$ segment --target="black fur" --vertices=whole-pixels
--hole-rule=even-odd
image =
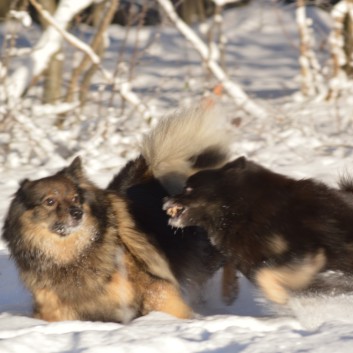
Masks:
[[[162,208],[164,198],[169,196],[167,192],[158,180],[149,174],[147,165],[142,156],[141,156],[134,161],[130,161],[113,179],[108,186],[108,190],[113,191],[120,195],[124,195],[128,203],[128,208],[132,217],[138,226],[140,230],[149,235],[150,241],[158,246],[161,251],[165,254],[178,281],[186,292],[192,291],[192,287],[197,287],[203,284],[215,271],[219,269],[224,262],[224,257],[211,244],[205,231],[199,227],[188,227],[184,229],[175,229],[168,225],[168,218]]]
[[[226,159],[228,154],[228,151],[224,151],[219,149],[218,146],[213,146],[215,147],[210,147],[203,151],[199,154],[191,159],[192,164],[193,168],[197,169],[201,169],[212,168]]]
[[[174,227],[199,226],[206,230],[213,244],[230,260],[235,262],[238,269],[251,280],[256,283],[260,269],[269,269],[275,271],[279,269],[285,273],[299,271],[304,268],[317,266],[317,270],[311,279],[301,286],[297,285],[287,289],[331,291],[336,293],[342,291],[353,290],[352,274],[353,266],[353,180],[347,177],[340,182],[341,189],[332,188],[318,181],[312,179],[296,180],[269,170],[253,162],[241,157],[219,169],[202,171],[190,177],[187,181],[185,191],[181,194],[166,200],[164,208],[171,217],[170,222]],[[323,276],[324,271],[334,271],[338,275]],[[321,265],[313,265],[320,256]]]

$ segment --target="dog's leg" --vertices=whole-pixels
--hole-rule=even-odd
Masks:
[[[312,281],[315,276],[324,266],[326,262],[326,258],[322,250],[317,253],[306,256],[301,262],[291,263],[282,266],[261,268],[257,273],[254,280],[264,293],[267,298],[278,304],[285,304],[289,298],[288,290],[298,291],[297,290],[305,289]]]
[[[181,295],[178,289],[172,284],[162,280],[153,282],[147,289],[144,296],[143,309],[143,315],[145,315],[152,311],[159,311],[164,312],[181,319],[186,319],[192,317],[192,311],[190,307],[186,304]]]
[[[222,281],[222,298],[223,302],[227,305],[231,305],[237,297],[238,296],[239,288],[238,280],[237,271],[236,265],[234,261],[229,261],[223,266]]]
[[[34,317],[39,319],[53,322],[55,321],[72,320],[79,319],[73,308],[68,306],[63,303],[54,291],[47,289],[41,289],[33,291],[34,299]]]

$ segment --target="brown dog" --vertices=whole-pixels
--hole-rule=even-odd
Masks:
[[[23,181],[12,202],[4,224],[3,238],[7,243],[18,268],[23,282],[33,295],[35,317],[49,321],[66,320],[93,320],[125,322],[155,310],[165,312],[180,318],[188,318],[193,314],[182,295],[181,289],[188,289],[191,283],[202,284],[221,264],[222,258],[210,244],[204,232],[193,228],[189,230],[195,237],[184,237],[180,234],[174,235],[162,210],[162,198],[169,194],[158,180],[163,180],[170,188],[178,190],[187,176],[197,169],[222,163],[226,157],[223,133],[214,128],[218,117],[208,110],[200,109],[185,111],[162,120],[150,134],[145,137],[140,157],[128,163],[114,179],[107,190],[98,189],[85,175],[78,157],[71,165],[52,176],[32,181]],[[190,144],[191,133],[194,143]],[[195,251],[195,244],[199,250]]]
[[[183,193],[171,198],[165,202],[164,207],[170,217],[170,224],[175,227],[200,226],[206,230],[211,241],[228,259],[225,288],[232,287],[236,291],[236,286],[232,284],[235,269],[239,270],[259,287],[270,300],[283,304],[288,300],[290,292],[317,291],[333,294],[353,290],[352,278],[353,266],[353,180],[349,178],[340,182],[341,189],[332,188],[312,179],[296,180],[269,170],[242,157],[218,169],[198,172],[189,178]]]

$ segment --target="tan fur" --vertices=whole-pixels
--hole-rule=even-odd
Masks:
[[[276,254],[274,255],[279,255],[284,253],[288,250],[289,246],[288,244],[282,235],[278,234],[275,234],[269,239],[268,244],[269,252],[271,255]]]
[[[61,301],[59,297],[55,291],[48,288],[40,289],[34,287],[33,293],[35,304],[36,309],[34,313],[34,317],[40,319],[53,322],[53,321],[72,320],[76,319],[77,316],[73,309],[71,305],[66,305]]]
[[[28,289],[32,292],[34,300],[34,314],[36,318],[49,321],[74,320],[94,320],[128,322],[135,317],[156,310],[160,310],[180,318],[189,318],[192,312],[182,298],[178,284],[164,256],[149,240],[147,235],[138,230],[127,209],[125,200],[113,194],[107,193],[106,197],[109,202],[108,220],[102,244],[96,245],[98,225],[88,205],[83,205],[83,218],[70,235],[62,236],[51,232],[47,220],[54,216],[41,206],[23,212],[18,219],[22,226],[22,239],[29,253],[41,254],[40,273],[35,270],[20,268],[20,275]]]
[[[69,272],[64,280],[56,283],[54,278],[48,278],[50,272],[39,275],[32,272],[21,272],[22,277],[28,288],[33,292],[35,308],[35,317],[50,321],[87,319],[109,321],[128,321],[135,316],[139,305],[135,287],[130,275],[132,266],[136,266],[133,259],[129,258],[116,244],[115,240],[117,236],[116,229],[110,227],[105,236],[105,243],[95,255],[82,261],[82,274],[80,270],[77,279]],[[74,261],[78,259],[81,253],[77,247],[69,248],[76,243],[68,240],[65,246],[56,246],[59,253],[55,254],[55,248],[45,254],[48,258],[62,266],[63,259]],[[117,270],[115,262],[115,257],[119,257],[119,267]],[[94,269],[95,273],[84,270],[86,266]],[[67,257],[63,256],[65,248],[71,255]],[[48,233],[48,238],[57,238],[52,234]],[[106,280],[104,276],[110,276],[110,280]],[[48,250],[46,245],[43,250]]]
[[[91,291],[84,296],[77,287],[74,299],[67,302],[60,295],[60,293],[56,287],[41,289],[37,289],[35,285],[32,291],[35,302],[35,317],[41,319],[49,321],[74,320],[85,318],[85,312],[93,313],[97,312],[96,320],[128,322],[137,315],[136,309],[140,314],[145,315],[152,311],[162,311],[180,318],[190,318],[192,314],[191,310],[184,301],[178,287],[167,281],[151,275],[143,269],[130,252],[121,250],[118,254],[119,269],[112,274],[110,280],[102,283],[100,278],[85,278],[90,282]],[[95,318],[89,315],[90,320]],[[72,290],[72,288],[67,288],[67,290]]]
[[[55,290],[47,288],[43,289],[34,289],[33,294],[35,302],[35,317],[43,320],[50,321],[75,320],[80,319],[80,312],[85,311],[97,311],[106,312],[108,317],[122,317],[126,316],[126,320],[121,320],[127,322],[135,315],[130,313],[129,307],[133,307],[133,305],[136,300],[136,293],[132,282],[118,272],[115,272],[112,276],[111,280],[102,287],[99,294],[90,300],[81,300],[78,293],[77,302],[66,302],[62,300]],[[100,319],[104,319],[104,316],[100,316]]]
[[[94,240],[95,234],[95,230],[97,226],[95,220],[89,215],[90,211],[86,205],[84,205],[84,212],[85,212],[82,224],[68,237],[60,237],[53,235],[49,229],[45,218],[41,221],[37,223],[33,214],[33,210],[26,210],[21,216],[19,220],[26,230],[23,234],[23,237],[30,247],[39,249],[49,257],[54,263],[62,265],[67,264],[76,259],[78,255],[91,245]]]
[[[157,251],[156,247],[147,239],[145,234],[138,232],[127,210],[125,202],[121,198],[114,197],[113,202],[113,206],[116,210],[117,221],[120,232],[120,235],[125,245],[134,256],[145,265],[147,270],[152,274],[160,278],[162,278],[171,282],[176,286],[179,286],[173,274],[167,261],[161,252]]]
[[[222,299],[225,304],[231,304],[235,299],[238,293],[239,288],[238,285],[237,269],[235,261],[230,261],[223,266],[222,279]],[[257,276],[259,281],[264,283],[263,286],[267,287],[268,297],[278,297],[278,301],[287,300],[284,299],[287,295],[286,291],[277,283],[277,279],[285,275],[286,270],[279,270],[279,274],[273,269],[263,269]],[[288,249],[288,245],[284,238],[279,234],[274,234],[268,241],[267,245],[269,256],[274,254],[279,255],[285,253]],[[273,285],[266,285],[267,283],[273,283]]]
[[[174,286],[167,282],[158,281],[154,281],[144,292],[144,298],[143,313],[147,313],[153,311],[161,311],[169,314],[181,319],[186,319],[192,317],[192,311],[185,303],[181,296],[179,291]]]
[[[271,268],[264,268],[258,271],[256,275],[256,282],[263,291],[267,298],[279,304],[284,304],[288,301],[289,295],[288,290],[300,290],[306,287],[311,282],[314,277],[324,266],[326,262],[326,257],[323,251],[320,251],[316,254],[310,255],[301,262],[297,264]]]

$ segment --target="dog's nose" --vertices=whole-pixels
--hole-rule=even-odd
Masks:
[[[69,212],[72,217],[76,220],[80,220],[82,217],[83,213],[82,209],[75,206],[71,206],[69,209]]]

